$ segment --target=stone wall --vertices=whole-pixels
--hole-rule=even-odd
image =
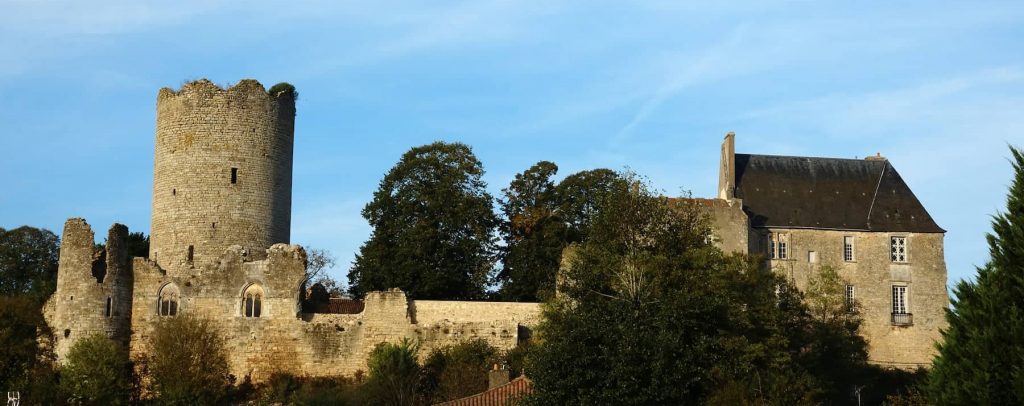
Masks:
[[[260,83],[253,80],[243,80],[233,87],[224,90],[205,79],[185,84],[177,93],[169,88],[160,89],[157,101],[157,111],[150,258],[171,272],[191,266],[189,259],[197,265],[205,265],[204,261],[215,261],[230,245],[239,245],[253,255],[259,255],[274,243],[289,242],[295,100],[290,94],[269,95]]]
[[[946,286],[946,268],[943,249],[944,234],[932,233],[897,233],[794,229],[752,230],[763,243],[767,232],[788,233],[788,259],[770,261],[772,269],[788,277],[801,289],[806,289],[809,279],[825,265],[835,266],[841,276],[854,286],[858,309],[863,319],[861,332],[869,344],[869,360],[874,363],[903,368],[912,368],[929,365],[936,351],[934,345],[941,337],[940,330],[946,326],[944,311],[949,302]],[[907,285],[908,297],[908,312],[912,314],[912,325],[895,325],[892,321],[892,285]],[[907,237],[908,255],[906,263],[894,263],[890,256],[890,236]],[[844,261],[844,240],[846,236],[854,237],[854,261]],[[818,259],[816,263],[809,262],[812,250]],[[765,252],[765,244],[760,246],[759,254]]]
[[[402,291],[372,292],[365,298],[364,312],[357,314],[304,314],[300,312],[300,287],[303,281],[306,258],[302,247],[278,244],[266,251],[266,259],[251,261],[243,257],[239,246],[230,247],[211,268],[192,268],[173,275],[163,271],[156,263],[139,258],[134,259],[135,289],[131,350],[133,357],[142,357],[151,350],[147,344],[154,325],[159,322],[158,300],[161,289],[172,284],[180,293],[179,312],[199,314],[214,321],[227,343],[231,372],[238,377],[248,376],[259,383],[275,372],[314,376],[347,375],[366,370],[366,359],[375,346],[383,342],[397,342],[406,337],[420,342],[420,356],[425,357],[432,349],[480,337],[500,349],[511,349],[520,341],[521,333],[538,320],[538,304],[420,301],[410,301]],[[265,293],[263,312],[257,319],[243,315],[243,291],[251,286],[259,286]]]
[[[47,300],[44,315],[55,336],[55,352],[60,362],[65,358],[69,349],[79,339],[95,334],[103,334],[127,345],[132,311],[132,273],[128,261],[125,241],[128,234],[127,227],[115,223],[109,230],[104,250],[96,251],[94,244],[94,233],[84,219],[73,218],[66,221],[61,240],[56,292]]]

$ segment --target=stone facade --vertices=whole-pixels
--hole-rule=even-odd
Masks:
[[[824,266],[833,266],[846,281],[863,321],[861,332],[869,344],[869,360],[876,364],[909,369],[929,366],[935,353],[935,342],[941,339],[940,329],[946,326],[944,313],[949,303],[944,255],[944,231],[937,227],[889,163],[879,156],[862,161],[796,157],[767,157],[764,172],[756,175],[750,155],[738,160],[734,151],[735,135],[730,132],[723,141],[719,194],[719,199],[694,199],[706,207],[712,219],[717,244],[724,250],[764,256],[767,267],[787,277],[800,289],[807,289],[808,281]],[[893,260],[893,236],[903,240],[905,257]],[[765,189],[777,188],[765,199]],[[784,254],[780,254],[779,242],[785,243]],[[850,256],[845,252],[848,241],[851,245]],[[748,206],[745,196],[755,203]],[[745,167],[736,161],[747,162]]]
[[[289,241],[295,101],[291,94],[270,95],[256,80],[244,80],[227,89],[222,89],[205,79],[185,84],[178,92],[165,88],[160,90],[157,100],[157,109],[150,257],[162,267],[172,271],[217,260],[228,246],[241,245],[245,252],[259,256],[271,244]]]
[[[225,90],[205,80],[185,84],[180,91],[161,89],[158,100],[150,259],[128,258],[124,247],[128,229],[116,223],[110,230],[104,252],[95,253],[93,231],[83,219],[68,219],[62,237],[57,290],[44,307],[47,321],[56,333],[56,354],[62,362],[76,339],[100,332],[125,344],[134,358],[144,357],[155,324],[162,318],[191,312],[212,320],[226,341],[231,374],[260,382],[276,371],[311,376],[350,375],[366,370],[367,356],[377,344],[410,338],[420,342],[422,357],[434,348],[480,338],[500,349],[512,349],[536,323],[541,309],[537,303],[410,301],[402,291],[370,292],[359,314],[303,314],[301,305],[307,257],[301,246],[289,245],[294,99],[287,94],[269,95],[257,81],[245,80]]]

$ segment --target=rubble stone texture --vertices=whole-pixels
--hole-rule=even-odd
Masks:
[[[434,348],[478,338],[502,349],[512,349],[537,321],[540,310],[537,303],[414,301],[398,290],[369,293],[360,314],[305,314],[300,311],[308,257],[300,246],[289,245],[294,107],[294,98],[288,94],[270,95],[258,81],[244,80],[226,90],[204,80],[184,84],[180,91],[161,89],[157,103],[157,120],[150,258],[128,258],[124,248],[128,229],[116,223],[110,230],[104,251],[95,252],[93,231],[84,219],[69,218],[63,231],[57,289],[45,306],[45,316],[56,334],[56,353],[62,361],[76,339],[100,332],[125,344],[134,359],[141,359],[150,351],[148,338],[161,316],[160,307],[161,293],[174,292],[177,314],[194,313],[215,321],[227,344],[231,373],[240,379],[248,377],[258,384],[277,371],[310,376],[350,375],[366,370],[366,357],[377,344],[409,338],[419,340],[423,358]],[[260,317],[246,317],[245,292],[260,292]]]

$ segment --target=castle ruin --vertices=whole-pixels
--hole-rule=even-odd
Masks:
[[[99,332],[125,345],[134,359],[148,353],[149,336],[158,319],[191,312],[213,320],[227,342],[231,374],[261,382],[277,371],[312,376],[349,375],[365,369],[368,353],[379,343],[411,338],[419,341],[424,355],[434,348],[479,337],[500,349],[514,348],[540,320],[538,303],[471,302],[411,300],[398,290],[368,293],[361,312],[350,314],[305,313],[301,307],[308,258],[301,246],[289,245],[295,108],[293,93],[269,94],[259,82],[246,79],[224,90],[205,79],[185,84],[179,91],[163,88],[158,94],[150,256],[129,258],[126,248],[127,227],[116,223],[109,229],[104,250],[95,253],[93,229],[83,218],[68,219],[63,231],[56,291],[46,304],[44,314],[55,334],[57,359],[62,361],[75,341]],[[719,198],[699,200],[711,213],[718,242],[722,250],[765,255],[769,267],[793,280],[802,290],[819,267],[832,263],[849,282],[846,293],[860,304],[872,362],[908,368],[930,363],[948,301],[942,245],[943,233],[885,159],[850,160],[734,154],[734,136],[730,133],[723,144]]]

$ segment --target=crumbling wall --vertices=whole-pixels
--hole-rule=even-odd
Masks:
[[[349,375],[366,370],[366,360],[373,348],[384,342],[397,342],[407,337],[421,343],[420,357],[425,357],[431,349],[480,337],[500,349],[513,348],[521,338],[520,325],[535,323],[539,309],[538,304],[411,301],[399,290],[369,293],[364,300],[364,311],[358,314],[300,314],[300,287],[303,281],[306,258],[302,247],[278,244],[267,251],[265,260],[247,261],[241,254],[241,247],[230,247],[212,269],[201,268],[175,275],[165,272],[152,262],[136,259],[135,293],[131,353],[136,358],[146,356],[151,329],[160,319],[157,306],[160,289],[172,283],[181,294],[179,313],[198,313],[214,321],[225,339],[232,373],[240,379],[247,376],[259,383],[275,372],[314,376]],[[259,318],[244,317],[242,290],[253,284],[263,287],[265,294],[263,312]]]
[[[79,217],[66,220],[61,241],[56,292],[48,300],[45,317],[55,336],[54,349],[59,361],[63,361],[69,350],[78,339],[99,333],[126,344],[130,334],[130,321],[132,310],[132,273],[126,250],[127,227],[115,223],[109,230],[104,251],[96,251],[93,231],[87,222]]]

